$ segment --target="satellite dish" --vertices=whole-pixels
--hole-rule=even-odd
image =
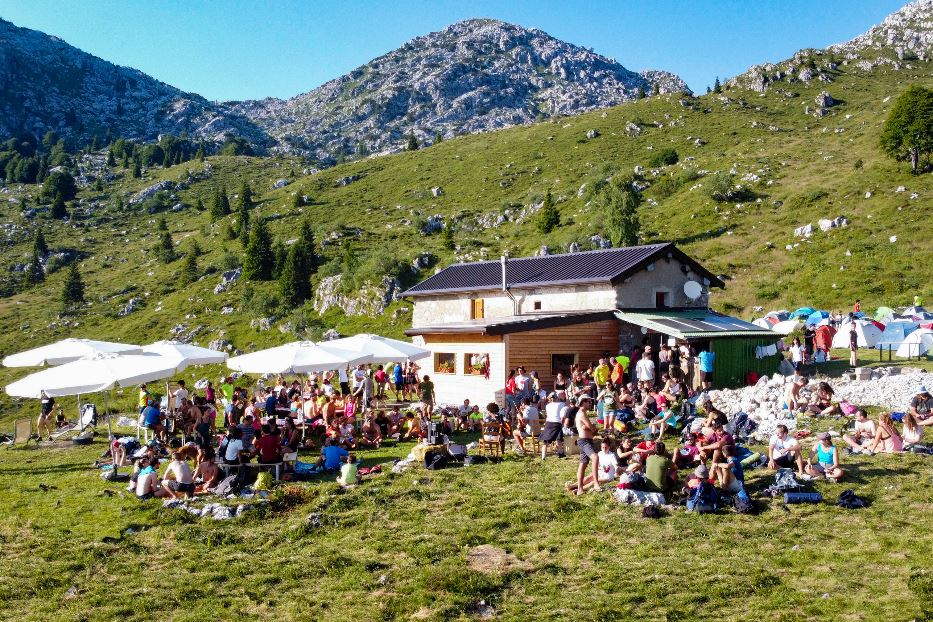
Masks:
[[[686,296],[691,300],[696,300],[702,295],[703,291],[702,286],[696,281],[691,280],[684,283],[683,290]]]

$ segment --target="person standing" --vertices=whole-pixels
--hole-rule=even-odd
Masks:
[[[44,428],[48,436],[48,440],[52,441],[53,417],[53,412],[55,404],[55,400],[51,397],[44,390],[41,392],[40,407],[40,414],[37,423],[37,437],[41,440]]]
[[[585,493],[583,481],[587,466],[592,462],[592,476],[594,483],[591,490],[598,493],[602,490],[598,483],[599,469],[599,462],[596,450],[593,443],[595,428],[590,419],[589,410],[592,404],[592,398],[583,395],[578,401],[578,408],[575,418],[575,426],[579,437],[577,443],[580,450],[580,462],[577,474],[577,484],[576,495],[581,495]]]
[[[541,460],[545,459],[548,444],[553,443],[557,443],[558,449],[558,456],[563,457],[564,453],[563,436],[562,413],[566,406],[562,399],[559,399],[557,393],[553,392],[548,395],[548,402],[545,408],[545,424],[539,436],[539,440],[541,451]]]
[[[857,366],[857,360],[858,340],[857,327],[854,315],[854,313],[849,313],[849,339],[850,361],[850,367],[854,370]]]
[[[861,308],[860,299],[856,299],[854,304],[853,307],[853,313],[859,313],[861,312]]]
[[[699,366],[700,378],[703,391],[708,391],[712,388],[713,374],[714,369],[715,353],[707,349],[700,352],[698,356],[699,360]]]
[[[655,365],[652,359],[652,349],[650,345],[645,347],[643,354],[636,364],[636,377],[641,387],[646,390],[654,385],[655,377]]]
[[[805,364],[808,360],[812,360],[815,352],[814,347],[814,343],[816,334],[815,325],[811,324],[807,324],[804,331],[804,344],[805,348],[804,359]]]

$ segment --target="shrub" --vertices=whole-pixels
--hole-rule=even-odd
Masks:
[[[679,156],[675,149],[668,147],[654,152],[648,162],[648,166],[654,168],[676,164],[679,160]]]

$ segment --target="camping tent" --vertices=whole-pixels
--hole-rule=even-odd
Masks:
[[[786,335],[805,326],[802,321],[794,320],[786,320],[781,322],[780,322],[771,327],[771,330]]]
[[[816,311],[816,310],[811,307],[801,307],[796,310],[790,314],[788,319],[798,319],[796,318],[805,319],[807,318]]]
[[[770,322],[768,318],[759,318],[752,321],[752,324],[758,326],[767,330],[771,330],[773,326],[773,322]]]
[[[764,319],[770,319],[772,324],[789,319],[790,313],[786,310],[774,310],[764,315]]]
[[[807,326],[817,326],[829,324],[829,319],[830,315],[829,312],[819,310],[812,313],[807,317],[805,322]]]
[[[126,355],[102,354],[93,358],[81,359],[34,373],[7,386],[6,391],[10,396],[29,398],[40,398],[43,390],[51,397],[78,395],[108,390],[118,385],[125,387],[166,378],[175,373],[175,361],[156,354]]]
[[[881,306],[876,311],[873,317],[875,320],[886,323],[895,317],[895,311],[889,307]]]
[[[859,347],[866,348],[874,348],[881,336],[882,332],[873,322],[862,320],[856,320],[855,324],[857,336],[857,343]],[[850,330],[848,323],[837,332],[833,338],[832,343],[832,348],[849,348]]]
[[[357,335],[325,342],[322,345],[328,348],[336,348],[365,356],[364,363],[379,363],[400,362],[406,360],[422,359],[431,355],[431,351],[414,345],[408,342],[387,338],[372,334],[357,334]]]
[[[896,352],[897,356],[906,358],[920,356],[924,355],[933,348],[933,330],[920,328],[908,335],[900,345]]]
[[[142,354],[140,346],[136,345],[85,339],[68,338],[57,342],[8,356],[3,359],[3,365],[7,367],[35,367],[48,365],[52,366],[64,364],[81,359],[106,354]]]
[[[323,344],[318,344],[308,341],[299,341],[227,359],[227,366],[231,369],[248,373],[268,374],[305,373],[327,371],[358,364],[366,360],[366,356]]]
[[[833,338],[837,332],[834,327],[827,325],[818,326],[815,332],[814,340],[816,347],[828,352],[832,345]]]
[[[908,335],[916,330],[916,326],[912,321],[906,320],[891,320],[886,324],[883,332],[876,345],[886,350],[889,349],[896,350]]]

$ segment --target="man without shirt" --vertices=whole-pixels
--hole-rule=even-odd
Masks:
[[[191,469],[187,462],[183,460],[179,451],[172,452],[172,460],[167,467],[166,471],[163,478],[162,486],[167,494],[174,499],[178,497],[179,493],[183,494],[186,498],[190,498],[194,493],[194,485],[193,474]]]
[[[856,415],[852,434],[847,434],[842,437],[852,453],[868,453],[867,447],[873,442],[876,432],[876,427],[875,422],[870,419],[864,409],[857,409]]]
[[[577,486],[576,495],[581,495],[585,492],[583,482],[586,468],[592,461],[592,475],[594,483],[591,490],[598,493],[602,490],[598,483],[599,463],[593,440],[596,430],[589,417],[589,409],[592,404],[592,398],[585,396],[581,396],[578,401],[578,408],[575,418],[575,426],[579,437],[577,443],[580,450],[580,462],[577,475]]]

